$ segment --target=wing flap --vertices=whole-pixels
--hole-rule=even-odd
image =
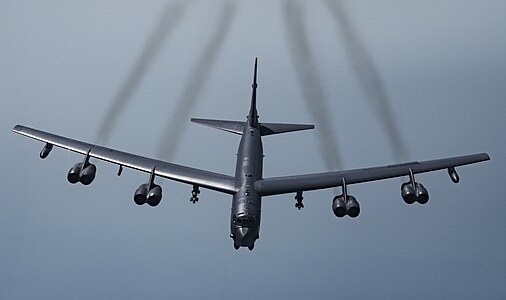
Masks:
[[[193,168],[144,157],[80,141],[60,136],[20,125],[16,125],[13,129],[13,132],[41,141],[75,152],[85,155],[90,151],[90,157],[102,160],[144,172],[149,173],[155,168],[155,175],[183,183],[199,185],[198,186],[229,194],[234,194],[236,190],[234,177],[226,175]]]
[[[300,191],[306,191],[336,187],[341,186],[344,177],[346,184],[353,184],[385,179],[404,176],[408,176],[411,168],[414,174],[422,173],[450,168],[485,161],[490,159],[489,155],[485,153],[484,153],[418,162],[414,162],[378,167],[331,172],[312,174],[281,177],[269,178],[258,180],[255,184],[256,190],[263,196],[282,194]]]

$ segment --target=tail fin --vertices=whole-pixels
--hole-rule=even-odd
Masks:
[[[256,107],[257,73],[257,58],[255,58],[254,75],[252,87],[252,93],[250,109],[247,122],[231,121],[224,120],[202,119],[192,118],[191,121],[195,123],[222,130],[233,133],[242,135],[247,124],[253,127],[259,128],[262,136],[310,129],[314,129],[314,125],[294,124],[266,123],[258,123],[258,115]]]
[[[257,127],[258,125],[258,115],[256,107],[256,90],[258,85],[257,82],[257,63],[258,59],[256,58],[255,57],[254,75],[252,87],[252,93],[250,110],[248,116],[248,123],[253,127]]]

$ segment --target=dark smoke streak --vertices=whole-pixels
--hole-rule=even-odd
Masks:
[[[202,93],[204,85],[208,78],[222,46],[229,31],[236,11],[236,1],[226,1],[223,5],[219,22],[216,27],[215,31],[190,74],[185,86],[181,97],[166,128],[159,150],[159,156],[164,159],[168,160],[172,159],[176,151],[186,123],[192,110]]]
[[[128,76],[113,99],[111,104],[99,128],[98,137],[98,141],[102,143],[107,143],[111,132],[120,114],[132,97],[134,93],[139,87],[143,78],[151,65],[154,59],[159,53],[164,43],[175,28],[179,22],[184,12],[187,5],[187,1],[177,2],[169,2],[162,13],[153,31],[146,42],[145,45],[135,63]]]
[[[331,124],[325,97],[314,59],[308,40],[306,28],[304,24],[303,11],[300,5],[290,0],[284,0],[283,15],[288,38],[291,58],[298,79],[301,86],[306,105],[313,118],[318,121],[318,131],[322,154],[327,168],[330,170],[336,170],[341,168],[341,162],[336,135]]]
[[[394,119],[394,115],[390,106],[385,86],[370,54],[369,54],[365,45],[361,40],[353,27],[347,14],[340,0],[325,0],[325,1],[339,26],[341,33],[344,38],[344,46],[347,54],[350,60],[354,71],[361,85],[374,107],[381,123],[383,124],[393,147],[393,154],[395,159],[399,161],[407,160],[408,156],[407,150]]]

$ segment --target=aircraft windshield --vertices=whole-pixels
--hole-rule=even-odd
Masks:
[[[254,217],[246,216],[242,216],[238,218],[233,218],[235,219],[234,223],[238,226],[247,227],[251,227],[255,226],[256,222]]]

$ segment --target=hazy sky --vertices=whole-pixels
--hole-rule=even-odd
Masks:
[[[57,148],[43,162],[37,155],[44,144],[10,133],[16,123],[91,142],[98,140],[99,127],[112,102],[131,72],[170,1],[0,1],[0,167],[2,171],[0,222],[0,299],[168,299],[193,298],[242,299],[272,298],[375,299],[409,298],[502,299],[506,296],[506,181],[505,177],[506,81],[506,1],[345,1],[341,3],[375,67],[388,96],[392,116],[411,160],[422,160],[488,151],[492,161],[457,169],[462,182],[455,186],[444,171],[416,176],[430,191],[431,199],[427,205],[406,205],[399,196],[401,179],[351,186],[348,191],[359,199],[362,211],[358,219],[336,219],[331,210],[332,190],[304,193],[305,209],[297,211],[293,194],[264,198],[261,231],[254,251],[234,250],[229,231],[231,197],[203,189],[197,205],[189,203],[191,186],[157,179],[164,189],[163,201],[156,209],[133,204],[133,191],[149,177],[127,169],[117,178],[115,166],[97,161],[97,178],[91,186],[71,185],[66,181],[66,171],[83,157]],[[185,4],[180,18],[145,71],[129,102],[123,107],[107,143],[109,147],[157,158],[166,142],[178,143],[172,162],[233,175],[239,137],[189,123],[190,117],[245,120],[249,106],[254,57],[259,57],[258,111],[262,122],[316,123],[316,130],[264,138],[264,177],[326,171],[318,133],[319,119],[309,112],[298,73],[305,64],[294,64],[295,50],[283,19],[285,1],[194,1]],[[338,145],[343,168],[357,168],[398,162],[378,111],[357,77],[342,30],[324,1],[298,1],[313,65],[330,120]],[[181,140],[166,141],[167,127],[208,48],[213,47],[213,61],[206,66],[206,78],[194,85],[201,92],[180,125]],[[225,6],[231,27],[223,30]],[[218,38],[217,27],[226,35]]]

